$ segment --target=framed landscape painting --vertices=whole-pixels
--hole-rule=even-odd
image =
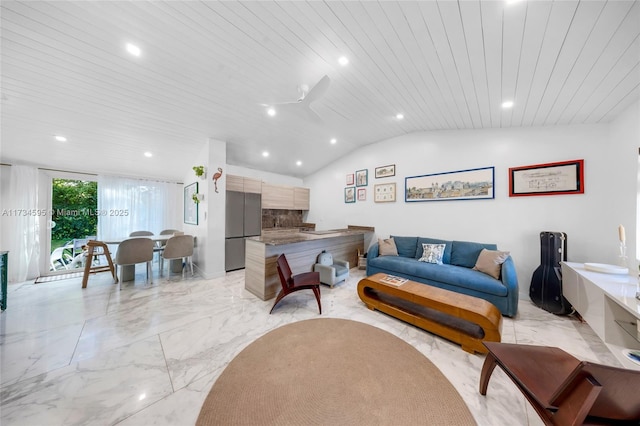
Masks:
[[[375,179],[388,177],[395,176],[395,164],[391,165],[383,166],[375,168]]]
[[[456,200],[487,199],[494,199],[494,167],[481,168],[424,175],[405,178],[405,202],[411,202],[435,201]]]

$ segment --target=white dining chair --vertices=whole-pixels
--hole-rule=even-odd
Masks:
[[[115,258],[116,269],[120,266],[119,280],[122,282],[123,278],[124,266],[131,265],[135,265],[139,263],[146,263],[146,281],[152,284],[151,264],[154,253],[154,240],[147,238],[131,238],[121,242],[118,247]]]
[[[163,275],[164,263],[164,259],[169,260],[169,280],[171,277],[171,260],[178,259],[182,260],[182,268],[181,270],[184,277],[184,269],[188,260],[191,271],[191,275],[194,276],[192,258],[194,246],[194,239],[192,235],[177,235],[168,239],[166,244],[163,249],[160,261],[160,274]]]

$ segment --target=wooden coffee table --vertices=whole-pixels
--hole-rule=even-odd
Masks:
[[[487,348],[481,343],[485,341],[501,342],[502,315],[496,307],[486,300],[408,280],[400,285],[388,284],[382,281],[386,274],[379,273],[363,279],[358,283],[358,295],[369,309],[378,310],[461,345],[463,350],[472,353],[487,353]]]

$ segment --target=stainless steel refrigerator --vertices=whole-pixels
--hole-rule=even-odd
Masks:
[[[225,270],[230,271],[245,268],[245,238],[252,236],[259,236],[261,233],[262,215],[261,204],[261,194],[232,191],[226,191],[225,250]]]

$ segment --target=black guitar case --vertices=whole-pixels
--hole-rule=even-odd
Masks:
[[[571,305],[565,298],[562,291],[562,275],[560,261],[567,261],[567,235],[562,232],[540,232],[541,256],[541,265],[534,271],[531,282],[529,294],[532,302],[542,309],[557,315],[565,315],[570,313],[574,310]]]

